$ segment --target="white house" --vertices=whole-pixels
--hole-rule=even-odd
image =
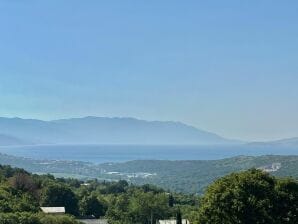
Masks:
[[[65,207],[40,207],[42,211],[43,212],[47,214],[59,215],[64,214],[65,214]]]
[[[78,221],[79,221],[86,224],[108,224],[107,220],[105,219],[78,219]]]
[[[174,219],[170,219],[172,220],[161,220],[157,221],[157,224],[177,224],[176,220]],[[186,219],[182,219],[182,224],[190,224],[190,222]]]

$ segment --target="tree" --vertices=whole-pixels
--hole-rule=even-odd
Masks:
[[[168,205],[168,197],[165,193],[161,193],[155,194],[151,192],[146,193],[141,191],[136,191],[132,197],[131,196],[129,207],[130,211],[133,215],[134,219],[134,223],[155,223],[156,220],[166,218],[170,216],[170,208]]]
[[[181,211],[179,208],[176,215],[176,224],[182,224],[182,218]]]
[[[117,182],[114,182],[110,184],[106,187],[106,192],[104,193],[109,193],[116,194],[123,193],[125,192],[127,187],[128,187],[128,185],[127,181],[123,180],[121,180]]]
[[[209,186],[201,202],[201,205],[199,211],[199,224],[232,224],[236,223],[247,224],[269,224],[292,223],[297,223],[297,182],[290,180],[288,183],[280,182],[275,178],[259,170],[254,169],[244,172],[231,174],[218,180],[213,184]],[[288,197],[292,198],[290,202]],[[289,204],[294,202],[294,205]]]
[[[145,223],[143,224],[155,223],[159,219],[169,218],[171,214],[170,206],[169,208],[168,203],[168,197],[165,193],[161,193],[155,194],[152,192],[144,192],[140,190],[136,190],[130,195],[123,195],[119,196],[112,206],[108,209],[107,214],[107,218],[108,216],[110,222],[114,224],[115,223],[127,224],[136,223]]]
[[[174,201],[175,201],[173,196],[171,193],[169,196],[169,207],[173,207],[174,205]]]
[[[275,209],[274,213],[276,214],[275,218],[277,223],[298,223],[298,183],[290,179],[280,179],[282,180],[278,180],[275,188],[276,192],[276,198]]]
[[[104,215],[105,214],[105,210],[104,205],[96,198],[98,197],[91,195],[93,196],[89,196],[83,197],[83,198],[80,202],[80,209],[82,216],[93,216],[97,218]]]
[[[65,207],[66,213],[77,215],[78,213],[78,200],[72,190],[68,187],[64,185],[60,184],[52,184],[48,186],[43,190],[42,195],[41,203],[43,206],[58,207]]]
[[[12,177],[9,180],[9,181],[12,187],[18,190],[25,191],[27,191],[36,196],[37,192],[37,186],[34,181],[32,177],[28,174],[24,172],[21,172],[17,173]]]

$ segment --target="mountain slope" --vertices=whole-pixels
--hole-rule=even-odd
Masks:
[[[29,140],[37,144],[125,144],[230,144],[236,142],[225,139],[215,134],[200,130],[182,123],[176,122],[147,121],[130,118],[116,118],[94,117],[86,117],[84,118],[78,118],[48,121],[35,120],[31,119],[9,118],[0,118],[0,130],[5,130],[5,134],[16,136],[19,138]]]
[[[4,146],[17,145],[22,145],[27,144],[29,143],[15,137],[2,134],[0,134],[0,146]]]

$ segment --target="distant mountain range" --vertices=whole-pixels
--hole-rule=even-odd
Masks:
[[[216,134],[193,127],[180,122],[164,121],[149,121],[132,118],[122,118],[92,117],[63,119],[50,121],[45,121],[34,119],[8,118],[0,118],[0,146],[22,145],[41,144],[137,144],[144,145],[149,144],[154,145],[161,145],[165,144],[170,145],[214,145],[243,144],[244,142],[224,138]],[[275,141],[261,142],[255,142],[247,143],[247,145],[255,147],[273,146],[280,147],[298,147],[298,137],[296,138],[284,139]]]
[[[240,142],[238,141],[230,140],[213,133],[207,132],[179,122],[150,121],[140,120],[132,118],[118,118],[96,117],[87,117],[83,118],[77,118],[46,121],[32,119],[10,118],[0,118],[0,145],[44,144],[174,144],[199,144],[203,145],[208,144],[235,144]]]

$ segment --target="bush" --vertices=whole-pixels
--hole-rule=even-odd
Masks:
[[[77,224],[81,223],[77,221],[72,217],[68,216],[57,216],[47,215],[40,213],[28,213],[22,212],[24,213],[0,213],[0,224]]]

